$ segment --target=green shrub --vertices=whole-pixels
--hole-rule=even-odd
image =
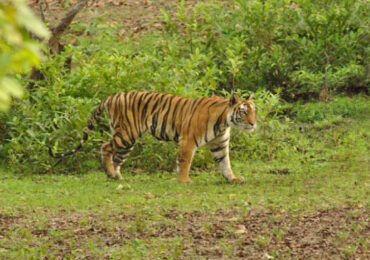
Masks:
[[[39,87],[32,95],[32,99],[28,96],[18,103],[7,115],[4,119],[3,132],[8,133],[4,137],[5,143],[1,143],[1,157],[7,158],[9,164],[18,165],[19,169],[32,167],[34,172],[43,173],[53,170],[59,172],[82,172],[86,169],[99,168],[100,152],[100,145],[109,140],[110,136],[107,119],[103,120],[92,134],[81,151],[66,159],[56,167],[52,167],[57,161],[49,157],[46,146],[51,146],[55,151],[64,152],[73,149],[79,142],[95,107],[101,101],[96,97],[74,97],[66,94],[69,90],[55,84],[52,91],[44,87]],[[175,167],[175,159],[177,152],[177,145],[172,142],[162,142],[158,141],[147,134],[138,142],[125,165],[125,169],[140,168],[150,172],[160,170],[173,171]],[[260,118],[268,128],[277,123],[272,112],[279,100],[276,96],[266,92],[257,92],[255,100],[259,108]],[[207,149],[202,149],[196,153],[193,166],[195,167],[208,168],[212,160]],[[238,142],[238,137],[234,137],[233,142]],[[245,151],[239,146],[240,153]],[[265,108],[269,110],[266,113]]]
[[[221,71],[218,89],[222,88],[227,90],[238,89],[248,90],[267,89],[273,91],[277,88],[281,88],[283,97],[295,98],[303,95],[307,96],[312,94],[316,97],[320,90],[327,86],[329,91],[340,91],[347,88],[357,87],[366,89],[368,85],[368,62],[369,50],[368,46],[369,36],[367,17],[369,5],[364,1],[311,1],[307,0],[295,1],[273,0],[261,1],[253,0],[251,1],[237,1],[231,4],[209,3],[202,3],[188,14],[181,4],[177,17],[171,21],[169,14],[165,15],[168,35],[175,37],[182,33],[181,39],[184,46],[189,45],[187,52],[192,52],[197,49],[211,58]]]
[[[119,42],[116,28],[97,22],[76,25],[72,28],[75,32],[95,35],[104,32],[104,36],[80,39],[75,46],[70,46],[66,53],[76,62],[72,74],[61,78],[68,84],[77,86],[70,94],[75,95],[91,95],[110,94],[118,89],[133,90],[145,89],[149,90],[168,91],[187,96],[195,96],[199,93],[205,94],[220,93],[223,89],[229,92],[238,90],[253,91],[264,89],[276,92],[279,88],[282,96],[287,98],[314,97],[326,86],[330,92],[354,88],[368,89],[368,51],[369,33],[367,23],[368,6],[365,1],[312,1],[304,0],[296,1],[274,0],[261,1],[253,0],[230,3],[215,2],[201,3],[190,10],[186,9],[184,2],[179,2],[178,11],[174,17],[164,10],[163,15],[164,30],[160,33],[153,32],[139,39],[136,44]],[[64,69],[62,65],[56,67],[54,63],[49,75],[54,78]]]
[[[330,103],[318,102],[316,103],[298,104],[295,105],[291,114],[296,118],[298,122],[306,122],[313,123],[325,120],[339,120],[342,118],[352,116],[363,113],[369,113],[370,109],[367,98],[361,96],[353,98],[343,97],[337,96]]]
[[[144,35],[135,43],[118,41],[118,29],[98,21],[73,25],[70,31],[80,35],[87,33],[93,37],[78,39],[74,46],[70,46],[61,54],[45,62],[42,67],[46,79],[36,82],[34,91],[14,105],[13,109],[0,120],[0,156],[12,164],[20,164],[37,172],[53,170],[60,172],[76,171],[80,172],[87,168],[98,167],[99,147],[109,136],[107,129],[103,127],[93,133],[81,152],[52,168],[55,161],[49,158],[45,145],[51,145],[56,151],[64,151],[76,147],[93,109],[103,98],[114,93],[140,90],[166,92],[188,97],[205,96],[216,94],[225,96],[232,92],[244,93],[255,92],[260,124],[259,131],[254,135],[234,133],[231,145],[233,158],[242,160],[251,159],[263,160],[284,159],[284,155],[296,149],[303,150],[308,143],[305,139],[299,140],[299,132],[287,137],[286,130],[297,129],[290,120],[309,123],[328,120],[333,120],[365,111],[366,98],[358,99],[334,98],[332,103],[287,105],[279,97],[316,96],[325,85],[332,91],[356,86],[367,88],[368,29],[366,25],[368,6],[365,1],[295,1],[275,0],[257,1],[248,1],[200,3],[190,11],[185,8],[184,1],[180,3],[176,16],[172,17],[164,9],[163,14],[164,31]],[[162,143],[146,136],[137,145],[125,166],[153,170],[173,170],[176,153],[175,145],[171,143]],[[193,166],[207,168],[211,160],[207,150],[199,150]],[[73,68],[69,73],[64,63],[70,56],[73,61]],[[282,117],[290,108],[293,118]],[[23,84],[27,84],[28,80],[24,78]]]

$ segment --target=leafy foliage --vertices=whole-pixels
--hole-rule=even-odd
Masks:
[[[325,121],[333,123],[334,122],[342,121],[343,118],[363,113],[365,114],[370,112],[367,103],[367,99],[363,97],[359,97],[351,99],[342,97],[335,97],[330,104],[322,102],[315,103],[301,104],[296,104],[293,108],[292,114],[293,114],[298,122],[319,123]]]
[[[23,0],[8,0],[0,2],[0,111],[5,111],[9,108],[11,96],[21,97],[22,91],[17,74],[27,72],[31,67],[39,64],[41,56],[40,45],[30,38],[28,31],[39,37],[48,37],[49,33],[46,28],[32,13]]]
[[[50,145],[57,151],[69,150],[77,144],[94,108],[103,98],[114,93],[142,90],[164,92],[190,97],[211,95],[216,94],[226,96],[233,91],[242,95],[254,91],[259,109],[260,132],[256,135],[236,134],[231,142],[233,151],[232,157],[242,160],[251,158],[269,161],[275,158],[283,159],[294,149],[302,149],[308,142],[297,140],[297,136],[281,137],[287,129],[291,128],[295,119],[306,124],[314,122],[321,126],[340,121],[341,117],[358,113],[367,109],[366,98],[351,99],[335,98],[331,104],[285,104],[281,98],[291,98],[316,96],[323,87],[338,91],[353,87],[368,88],[367,65],[369,31],[365,24],[368,7],[365,1],[292,1],[274,0],[259,1],[253,0],[228,3],[213,1],[199,4],[190,11],[185,8],[185,3],[180,1],[175,18],[167,10],[162,10],[163,30],[145,35],[135,41],[120,41],[117,27],[95,20],[71,26],[71,33],[91,36],[78,39],[74,45],[69,45],[63,53],[45,62],[41,68],[45,75],[45,80],[36,82],[35,90],[17,103],[12,111],[2,119],[0,138],[6,141],[0,145],[0,155],[10,162],[32,167],[36,171],[49,171],[53,163],[46,153],[45,145]],[[125,167],[135,166],[150,171],[159,169],[172,170],[176,151],[174,143],[160,143],[145,135],[142,142],[138,143]],[[99,152],[98,146],[108,139],[108,128],[100,127],[85,145],[83,151],[68,159],[58,166],[58,171],[80,171],[85,168],[97,167]],[[209,168],[210,156],[206,150],[200,150],[195,158],[194,167]],[[70,72],[65,66],[65,62],[70,56],[74,61]]]
[[[192,49],[201,48],[201,52],[208,52],[223,71],[227,73],[221,79],[229,90],[234,87],[252,89],[266,88],[272,90],[278,87],[283,88],[283,94],[290,96],[308,92],[312,93],[317,92],[326,82],[331,88],[348,87],[365,82],[368,49],[366,42],[369,36],[366,30],[366,23],[367,5],[360,1],[330,1],[326,2],[300,1],[238,1],[237,5],[224,11],[220,5],[214,5],[215,10],[209,13],[209,7],[200,16],[197,11],[193,11],[193,22],[198,30],[192,33],[184,34],[193,45]],[[203,43],[193,40],[196,32],[199,38],[205,34]],[[186,15],[179,15],[181,23],[191,23],[181,19]],[[203,5],[199,9],[206,9]]]

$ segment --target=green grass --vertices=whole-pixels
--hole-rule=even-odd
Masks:
[[[46,208],[50,211],[57,211],[61,208],[67,210],[88,211],[101,207],[110,212],[118,212],[125,206],[130,206],[129,212],[143,208],[142,201],[145,207],[160,211],[169,208],[188,211],[213,209],[221,207],[231,208],[237,205],[244,205],[291,209],[307,209],[307,207],[320,207],[340,205],[347,203],[354,203],[358,200],[365,201],[368,194],[369,174],[366,157],[362,155],[352,161],[332,162],[325,162],[310,169],[310,165],[305,166],[301,174],[295,173],[284,175],[269,173],[270,166],[257,162],[251,162],[249,166],[250,172],[241,174],[247,181],[243,184],[230,184],[224,181],[220,173],[208,172],[192,172],[195,184],[189,185],[184,185],[177,182],[175,174],[164,173],[129,175],[121,182],[107,179],[103,172],[91,172],[81,175],[18,175],[2,173],[0,177],[1,205],[1,212],[19,212],[28,213],[38,208]],[[234,162],[234,171],[240,174],[242,162]]]
[[[0,171],[0,258],[27,259],[47,257],[67,258],[149,259],[208,258],[241,258],[248,253],[258,258],[268,255],[278,258],[294,258],[298,256],[315,257],[314,251],[305,255],[296,248],[290,249],[284,245],[291,235],[302,233],[306,236],[292,239],[311,244],[321,235],[315,233],[312,242],[306,232],[317,232],[326,222],[324,215],[328,213],[328,234],[324,238],[332,254],[342,258],[364,257],[369,249],[367,214],[369,210],[369,188],[370,182],[368,133],[370,129],[370,121],[366,112],[333,122],[319,124],[303,123],[295,124],[276,140],[291,137],[296,146],[283,145],[282,149],[298,149],[286,154],[286,158],[272,156],[270,160],[241,160],[240,153],[230,152],[236,156],[232,162],[235,174],[244,176],[246,182],[242,184],[228,184],[219,172],[192,169],[191,177],[195,184],[185,185],[178,183],[174,172],[138,173],[123,173],[124,181],[108,180],[103,172],[92,169],[80,174],[65,175],[49,174],[41,175],[17,172],[17,169]],[[294,233],[296,228],[309,227],[308,231]],[[308,218],[317,228],[304,224]],[[248,232],[236,233],[243,225]]]

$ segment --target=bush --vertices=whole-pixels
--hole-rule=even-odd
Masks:
[[[330,92],[341,91],[354,88],[368,90],[368,79],[369,33],[367,23],[368,6],[364,0],[356,1],[313,1],[303,0],[297,1],[273,0],[261,1],[254,0],[231,3],[214,2],[200,3],[190,11],[185,8],[184,2],[180,2],[175,18],[163,10],[164,30],[160,33],[153,32],[139,39],[136,44],[118,42],[117,29],[97,22],[76,25],[71,29],[81,34],[81,29],[93,35],[103,34],[92,39],[80,39],[75,46],[70,46],[63,58],[71,55],[76,63],[71,75],[57,76],[64,68],[62,63],[44,65],[50,80],[46,84],[55,84],[56,77],[65,84],[71,84],[70,94],[76,96],[95,96],[111,94],[119,89],[130,90],[146,89],[173,93],[188,96],[219,94],[224,90],[230,92],[238,90],[253,91],[265,89],[275,93],[280,89],[281,96],[291,99],[316,97],[325,87]]]
[[[354,116],[358,114],[365,113],[365,114],[370,112],[368,102],[366,98],[361,96],[353,98],[343,97],[337,96],[329,103],[322,102],[303,104],[297,104],[295,105],[291,114],[295,117],[298,122],[315,123],[322,121],[336,121],[340,120],[345,117]]]
[[[300,96],[317,95],[325,86],[330,91],[340,91],[347,88],[358,87],[364,89],[368,89],[368,62],[369,50],[368,46],[369,34],[367,21],[368,7],[366,1],[311,1],[307,0],[297,1],[272,0],[262,1],[253,0],[251,1],[238,1],[234,4],[224,5],[217,3],[201,4],[190,13],[185,13],[185,8],[180,8],[177,17],[172,22],[169,15],[165,16],[167,24],[167,30],[174,37],[181,33],[181,39],[184,46],[189,45],[188,51],[192,52],[198,49],[212,59],[212,63],[221,71],[218,89],[223,88],[228,90],[237,89],[251,90],[266,89],[273,91],[277,88],[281,88],[283,97],[295,98]]]
[[[71,30],[82,34],[86,31],[95,37],[78,39],[75,46],[68,46],[65,52],[45,62],[41,68],[45,75],[45,79],[36,83],[34,91],[15,104],[14,109],[1,119],[0,139],[6,141],[0,144],[0,156],[11,163],[20,164],[37,172],[49,171],[54,161],[49,158],[45,145],[52,145],[55,150],[64,151],[73,148],[78,142],[95,106],[105,97],[114,93],[140,90],[166,92],[188,97],[215,95],[225,95],[231,92],[248,93],[254,91],[259,109],[260,130],[258,135],[237,134],[231,143],[234,158],[270,160],[274,158],[284,158],[283,154],[288,151],[284,147],[296,141],[295,137],[286,137],[288,142],[280,142],[281,137],[291,125],[290,118],[280,118],[289,106],[283,103],[280,97],[316,96],[325,86],[331,91],[349,88],[356,86],[367,88],[367,64],[369,34],[366,25],[368,6],[365,1],[296,1],[274,0],[221,2],[200,3],[189,12],[184,6],[184,2],[180,3],[176,17],[171,17],[164,9],[163,14],[164,31],[146,34],[135,43],[119,41],[117,29],[100,22],[73,25]],[[158,142],[145,136],[143,141],[138,144],[126,166],[132,165],[146,170],[173,169],[176,153],[175,144]],[[108,130],[100,127],[101,131],[95,131],[81,152],[59,164],[58,172],[81,171],[87,167],[96,166],[99,156],[98,146],[108,139]],[[326,104],[300,105],[292,113],[300,122],[314,122],[332,115],[336,117],[350,115],[356,111],[356,105],[345,99],[335,98],[331,112],[326,112]],[[205,168],[211,160],[206,151],[200,150],[193,165]],[[66,71],[64,63],[71,55],[74,63],[71,72]],[[28,84],[26,77],[23,83]]]
[[[57,161],[49,156],[47,152],[47,146],[51,146],[55,151],[64,152],[73,149],[79,142],[95,107],[102,100],[97,97],[74,97],[71,93],[75,88],[70,89],[66,86],[55,84],[52,89],[40,86],[31,96],[27,96],[10,111],[4,119],[3,132],[8,133],[4,137],[5,143],[1,144],[0,156],[7,159],[10,164],[14,164],[21,168],[27,169],[32,168],[34,172],[43,173],[53,170],[60,172],[82,172],[86,169],[99,168],[100,152],[100,146],[111,138],[107,120],[103,120],[90,137],[81,151],[72,156],[65,159],[57,168],[52,167]],[[141,168],[148,172],[162,170],[171,171],[175,170],[175,159],[177,152],[177,145],[173,142],[159,142],[148,134],[143,136],[134,149],[124,167],[126,169]],[[273,113],[279,100],[277,96],[267,92],[263,91],[256,93],[255,101],[259,108],[260,119],[267,129],[277,123]],[[194,162],[193,167],[209,168],[210,161],[214,165],[207,148],[197,152]],[[240,136],[234,138],[237,143]]]

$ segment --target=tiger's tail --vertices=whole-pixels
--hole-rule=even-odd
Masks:
[[[94,126],[98,121],[100,117],[104,110],[105,102],[106,100],[102,101],[95,110],[91,118],[86,131],[84,131],[84,135],[79,144],[72,150],[68,152],[64,153],[58,153],[54,154],[52,151],[52,148],[48,146],[48,151],[50,156],[54,158],[64,158],[64,157],[72,155],[81,149],[83,145],[87,140]]]

